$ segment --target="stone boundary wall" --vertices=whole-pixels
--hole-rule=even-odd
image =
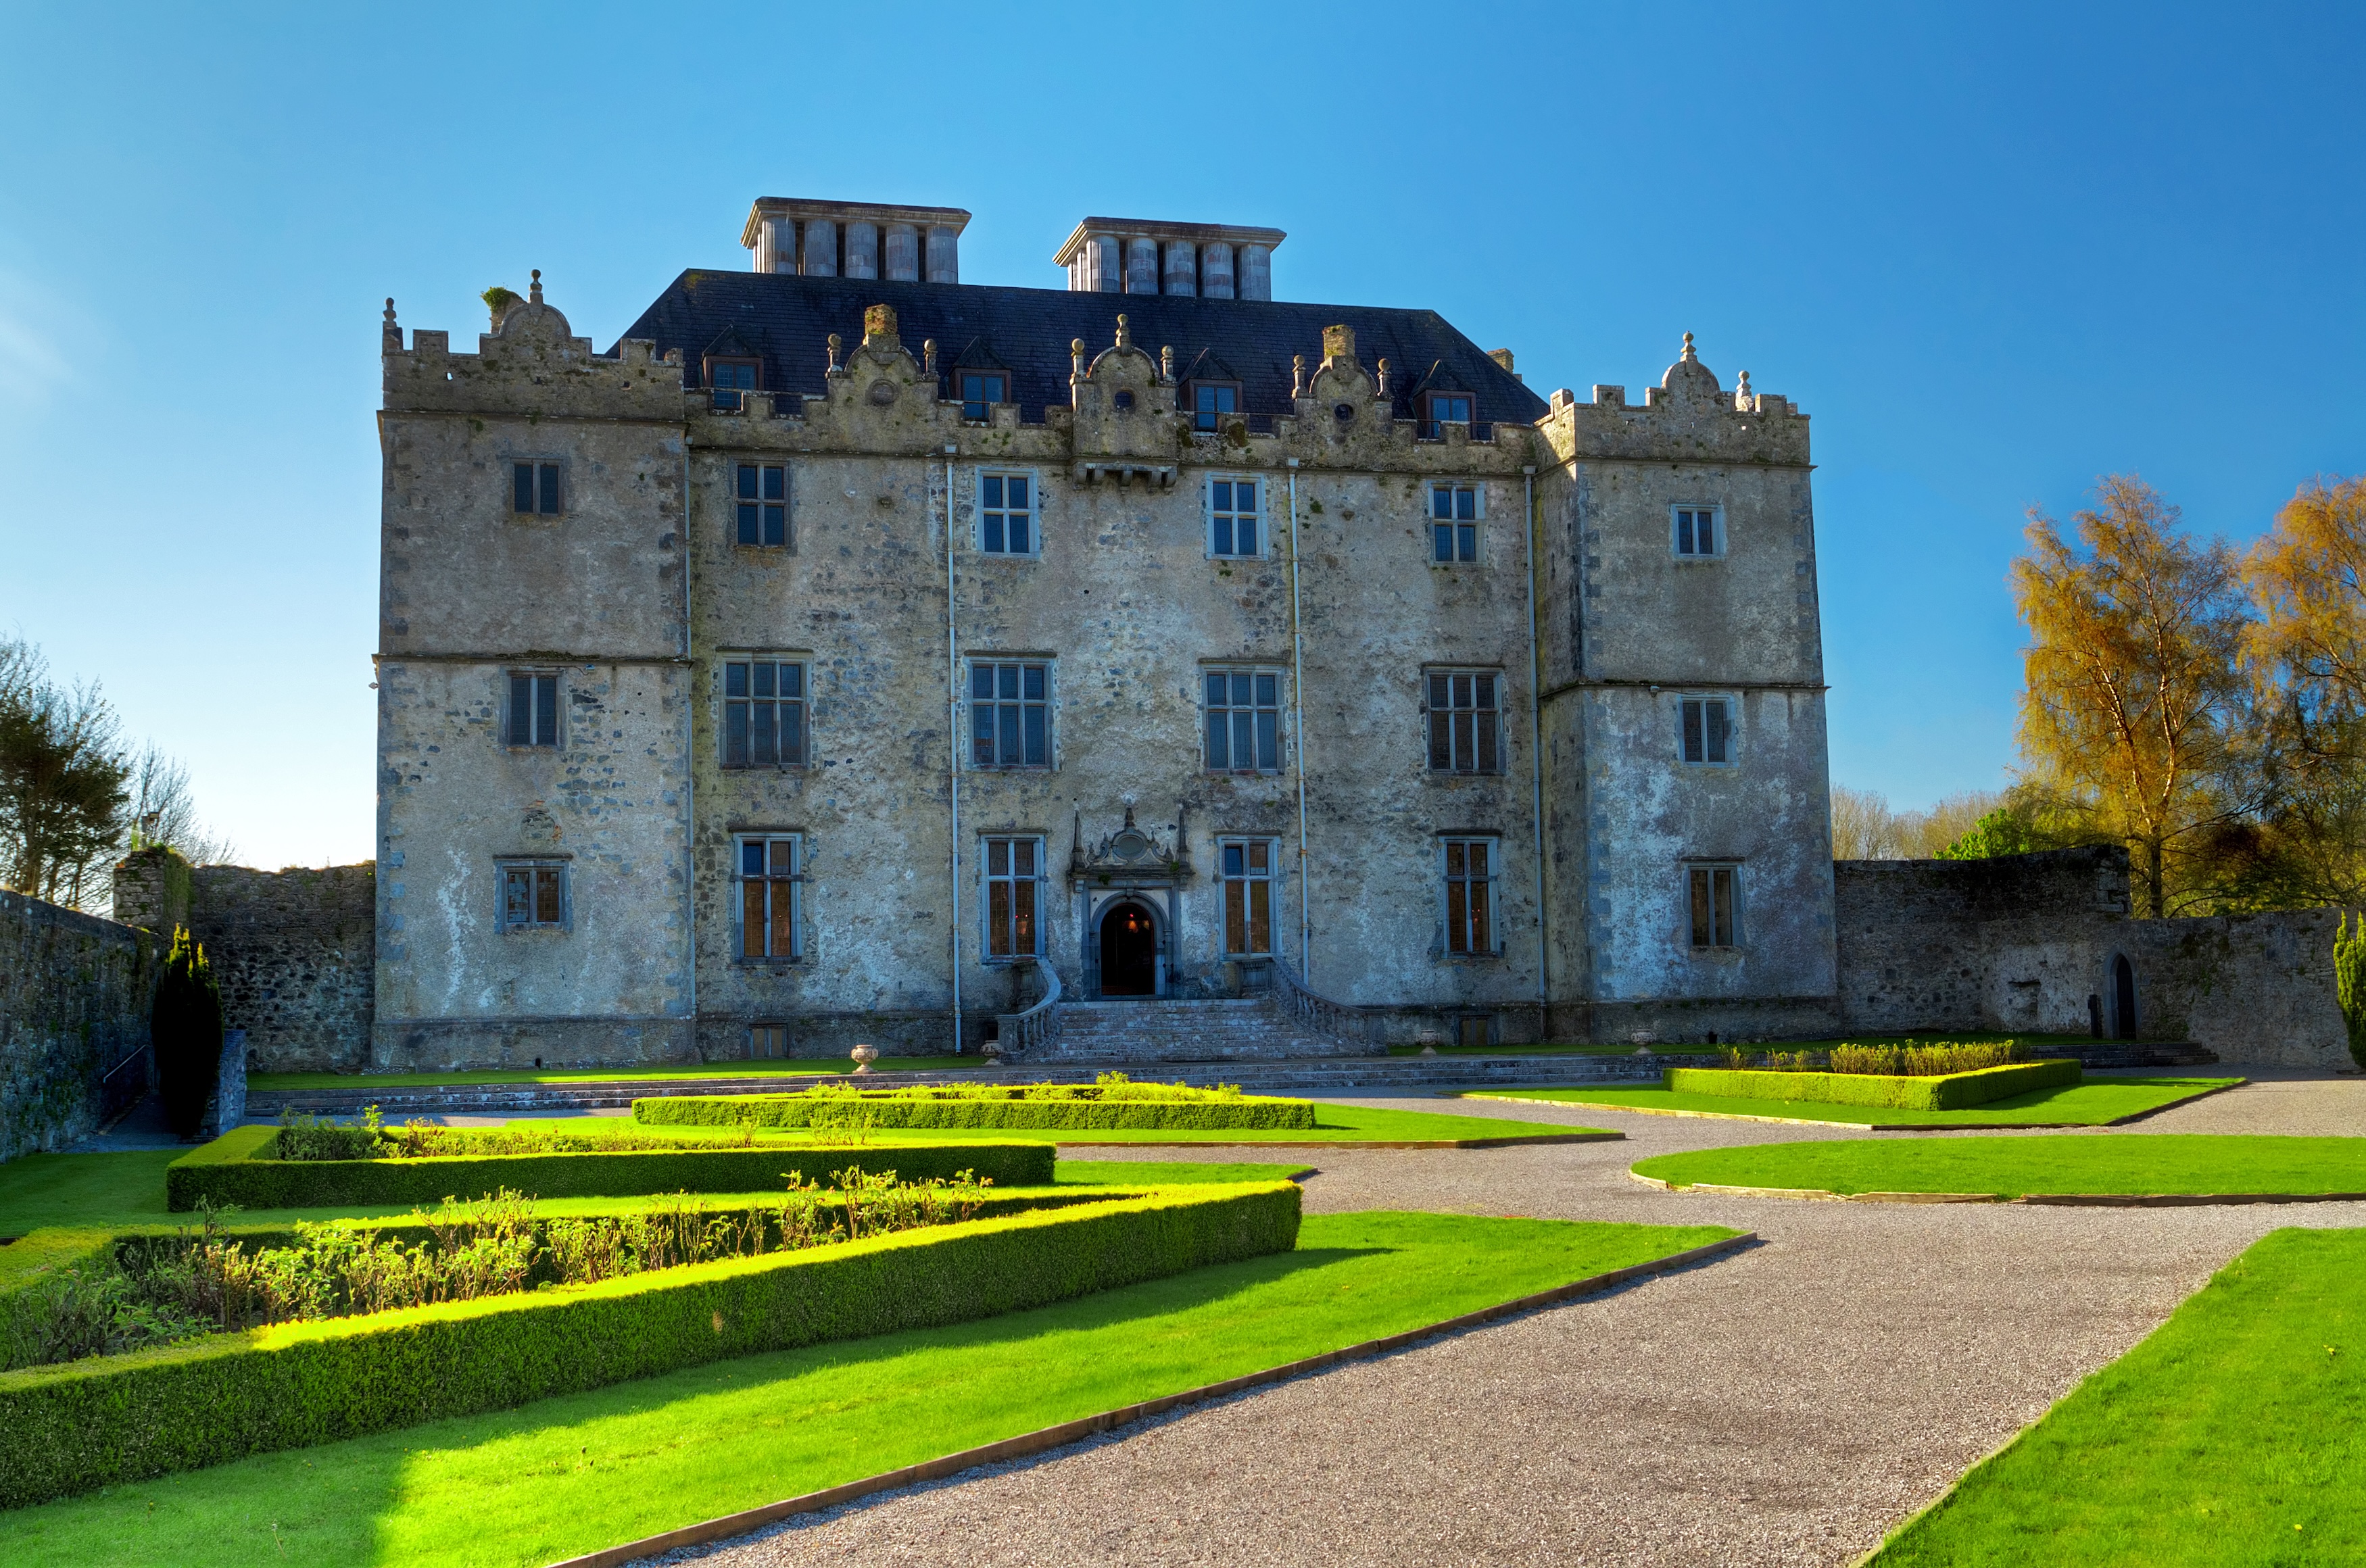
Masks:
[[[154,985],[163,959],[163,943],[122,924],[0,890],[0,1161],[30,1152],[56,1150],[97,1130],[101,1078],[107,1070],[148,1043]]]
[[[175,924],[186,924],[206,951],[222,995],[225,1028],[245,1029],[251,1067],[258,1071],[364,1070],[368,1065],[375,1002],[376,887],[374,864],[269,872],[226,865],[191,868],[170,850],[144,850],[129,857],[115,868],[117,918],[152,931],[168,942]]]
[[[2169,920],[2130,919],[2128,857],[2120,846],[2096,846],[1972,861],[1843,861],[1835,864],[1835,913],[1842,1023],[1847,1030],[1886,1034],[1949,1029],[2087,1035],[2092,1026],[2089,998],[2097,998],[2110,1028],[2112,960],[2124,956],[2135,972],[2138,1039],[2193,1041],[2228,1062],[2341,1070],[2352,1068],[2331,971],[2337,910]]]

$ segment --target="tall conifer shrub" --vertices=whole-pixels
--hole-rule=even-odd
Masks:
[[[2337,935],[2334,956],[2338,1002],[2346,1021],[2350,1052],[2360,1066],[2366,1067],[2366,912],[2356,916],[2343,915]]]
[[[152,1036],[161,1096],[169,1126],[182,1137],[195,1137],[202,1125],[207,1103],[217,1083],[222,1039],[220,998],[202,946],[193,942],[186,927],[176,925],[164,969],[159,980],[152,1014]]]

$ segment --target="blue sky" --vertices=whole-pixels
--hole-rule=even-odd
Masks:
[[[2205,532],[2250,536],[2307,476],[2360,470],[2364,194],[2355,113],[2366,17],[2357,7],[1639,6],[1198,7],[39,7],[0,9],[0,622],[40,642],[61,672],[100,678],[129,723],[189,763],[203,811],[258,866],[366,859],[371,852],[377,313],[391,294],[407,326],[479,330],[479,291],[543,268],[550,297],[604,348],[682,267],[746,265],[737,237],[751,197],[772,193],[967,207],[965,279],[1057,287],[1052,249],[1087,212],[1267,224],[1290,230],[1274,274],[1281,297],[1436,308],[1485,346],[1511,345],[1533,386],[1653,383],[1688,330],[1728,386],[1740,369],[1812,414],[1834,777],[1911,804],[2000,781],[2011,760],[2020,635],[2002,581],[2029,505],[2066,514],[2101,472],[2140,471]]]

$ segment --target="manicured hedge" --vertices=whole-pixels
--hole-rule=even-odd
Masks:
[[[105,1229],[54,1228],[34,1231],[0,1249],[0,1370],[12,1367],[29,1358],[31,1350],[27,1335],[31,1312],[38,1308],[32,1294],[60,1271],[79,1267],[94,1267],[107,1260],[116,1239]]]
[[[677,1149],[288,1162],[269,1158],[276,1128],[250,1126],[235,1129],[167,1167],[168,1209],[190,1211],[200,1196],[250,1209],[434,1204],[447,1196],[476,1198],[506,1187],[539,1198],[692,1192],[753,1192],[782,1186],[787,1171],[827,1184],[830,1173],[856,1165],[868,1172],[893,1170],[905,1181],[949,1180],[964,1170],[1001,1186],[1042,1186],[1053,1182],[1054,1148],[1045,1144],[910,1145],[833,1148],[684,1146]]]
[[[1300,1189],[1287,1182],[1168,1189],[1146,1196],[925,1229],[794,1253],[735,1260],[578,1286],[323,1322],[284,1325],[113,1357],[0,1373],[0,1507],[17,1507],[98,1486],[576,1392],[736,1356],[978,1318],[1294,1247],[1299,1223]]]
[[[1665,1075],[1666,1088],[1673,1092],[1736,1098],[1801,1101],[1934,1111],[1963,1109],[2043,1089],[2079,1083],[2083,1069],[2077,1060],[2062,1059],[2012,1064],[1962,1073],[1926,1077],[1893,1077],[1856,1074],[1709,1069],[1670,1069]]]
[[[859,1095],[784,1093],[709,1097],[672,1096],[636,1099],[633,1117],[644,1125],[797,1127],[869,1118],[874,1127],[948,1130],[993,1128],[1138,1130],[1303,1129],[1316,1126],[1313,1105],[1305,1100],[1255,1096],[1167,1099],[1094,1099],[1092,1087],[1035,1085],[951,1092],[907,1092]]]

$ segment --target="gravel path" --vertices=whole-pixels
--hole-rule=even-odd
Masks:
[[[1845,1564],[2095,1368],[2124,1351],[2241,1248],[2279,1226],[2366,1226],[2366,1204],[2145,1210],[1834,1204],[1660,1193],[1626,1179],[1625,1167],[1648,1154],[1740,1143],[1876,1135],[1465,1101],[1469,1114],[1618,1126],[1628,1142],[1478,1150],[1319,1153],[1306,1195],[1312,1213],[1384,1207],[1651,1222],[1719,1223],[1758,1230],[1765,1244],[1741,1256],[1129,1429],[1122,1436],[852,1506],[675,1561],[757,1568],[786,1564]],[[2366,1081],[2259,1083],[2142,1123],[2143,1131],[2366,1132]],[[1426,1101],[1356,1101],[1406,1109],[1443,1109]]]

